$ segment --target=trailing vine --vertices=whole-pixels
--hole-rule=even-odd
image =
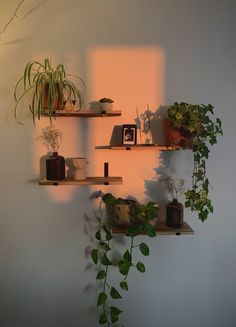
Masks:
[[[100,294],[99,292],[97,299],[97,305],[100,309],[99,324],[109,327],[118,321],[121,313],[123,312],[117,305],[109,304],[117,300],[122,299],[123,295],[121,292],[125,292],[129,290],[127,279],[131,268],[136,268],[140,273],[144,273],[146,270],[144,263],[142,261],[134,262],[134,250],[139,249],[140,253],[145,256],[148,256],[150,251],[148,246],[145,242],[135,243],[135,237],[140,234],[145,234],[152,238],[156,236],[155,228],[148,222],[156,217],[158,206],[152,202],[148,202],[145,206],[137,203],[133,204],[136,215],[136,223],[128,226],[126,230],[126,235],[129,236],[129,246],[121,255],[120,259],[116,261],[112,259],[112,243],[114,236],[112,233],[113,225],[110,220],[106,221],[106,218],[97,218],[99,225],[99,227],[95,234],[97,245],[91,252],[91,258],[99,270],[95,279],[102,282]],[[112,272],[112,268],[118,271],[121,276],[121,280],[119,282],[119,289],[111,284],[109,277]],[[103,195],[102,196],[103,201],[108,205],[118,200],[110,194]]]
[[[206,220],[209,214],[213,212],[213,206],[209,196],[209,189],[210,183],[206,173],[206,162],[208,158],[210,150],[209,149],[209,143],[211,146],[217,143],[217,135],[223,135],[222,127],[222,123],[219,118],[213,119],[214,112],[212,104],[204,105],[195,105],[184,103],[177,103],[177,102],[168,109],[168,115],[175,129],[179,131],[183,137],[193,137],[193,142],[192,146],[193,154],[193,162],[194,160],[192,179],[192,188],[186,191],[185,196],[186,196],[185,207],[189,208],[193,211],[198,212],[198,216],[201,221]]]

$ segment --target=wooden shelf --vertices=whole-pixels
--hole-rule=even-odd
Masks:
[[[87,110],[75,111],[73,111],[69,113],[66,112],[68,111],[62,110],[58,110],[60,111],[56,111],[53,115],[53,117],[91,117],[110,117],[121,116],[121,111],[115,110],[109,113],[100,113]],[[45,113],[44,116],[48,116],[49,115]]]
[[[163,222],[157,222],[156,226],[155,227],[157,236],[158,235],[190,235],[194,234],[194,232],[192,228],[187,224],[189,223],[184,222],[183,226],[180,228],[173,228],[166,226],[167,225]],[[112,229],[112,233],[115,235],[126,235],[128,230],[122,227],[117,227]]]
[[[139,144],[135,145],[110,145],[100,146],[96,146],[95,149],[99,149],[116,150],[142,150],[153,149],[161,151],[169,151],[182,150],[191,149],[189,148],[184,148],[177,145],[172,145],[166,146],[168,145],[146,144]]]
[[[39,180],[39,185],[50,185],[54,186],[65,185],[118,185],[123,183],[122,177],[88,177],[84,180],[75,180],[71,179],[57,180],[51,180],[43,179]]]

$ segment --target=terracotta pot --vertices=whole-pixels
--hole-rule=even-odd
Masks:
[[[163,121],[163,129],[164,139],[165,145],[169,146],[170,145],[177,145],[181,146],[188,147],[192,148],[193,142],[194,139],[192,135],[185,135],[184,130],[183,128],[183,131],[179,130],[176,130],[173,126],[172,122],[167,118],[166,117]]]
[[[55,100],[54,103],[54,110],[62,110],[63,108],[63,94],[62,89],[61,91],[58,84],[56,87],[57,91],[57,95]],[[42,91],[43,96],[42,98],[43,110],[44,108],[46,112],[48,108],[48,93],[49,85],[47,82],[44,87]]]

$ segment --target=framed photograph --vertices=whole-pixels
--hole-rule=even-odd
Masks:
[[[126,124],[122,125],[122,144],[125,145],[135,145],[137,142],[137,126],[134,124]]]

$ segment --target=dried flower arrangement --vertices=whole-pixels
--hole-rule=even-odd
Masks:
[[[172,200],[177,199],[178,199],[179,196],[183,195],[185,191],[184,184],[184,179],[174,179],[170,177],[167,177],[164,181],[168,191],[171,195],[172,196]]]
[[[58,129],[53,125],[50,125],[42,129],[42,131],[39,137],[38,138],[41,142],[41,143],[47,147],[48,151],[54,152],[58,152],[62,139],[62,135],[63,135],[62,131]]]

